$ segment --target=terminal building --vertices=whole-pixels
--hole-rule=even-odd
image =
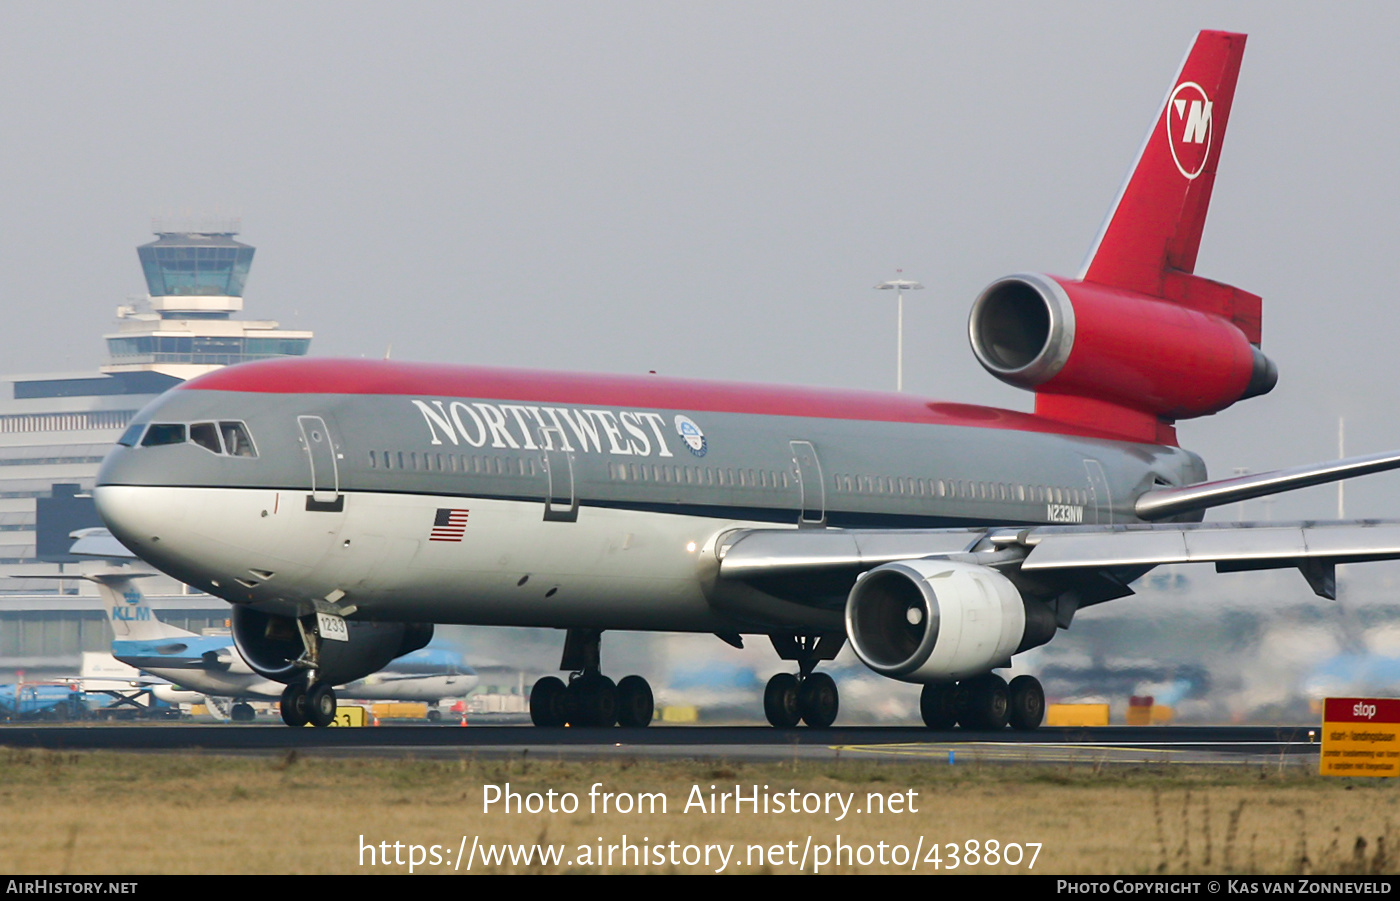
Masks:
[[[107,359],[94,371],[0,376],[0,682],[12,682],[17,671],[32,679],[77,674],[83,651],[107,652],[112,635],[88,581],[54,579],[89,566],[68,554],[71,531],[100,524],[89,495],[103,457],[138,411],[166,389],[204,372],[243,361],[307,354],[313,333],[282,329],[275,321],[243,319],[244,289],[256,249],[236,240],[237,222],[154,223],[155,240],[136,248],[148,290],[147,298],[118,307],[116,331],[105,335]],[[195,631],[224,623],[228,605],[162,576],[142,583],[159,617]]]

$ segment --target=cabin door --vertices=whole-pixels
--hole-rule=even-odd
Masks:
[[[794,468],[800,493],[800,503],[799,526],[822,526],[825,522],[825,491],[823,475],[819,459],[812,442],[803,440],[792,440],[790,444]]]
[[[1089,500],[1086,511],[1085,521],[1089,523],[1108,524],[1112,523],[1112,507],[1111,498],[1105,474],[1101,464],[1098,460],[1084,460],[1087,475]]]
[[[578,515],[578,500],[575,486],[573,453],[560,449],[568,446],[561,429],[555,427],[541,428],[538,436],[546,478],[543,519],[547,521],[564,522],[576,522]]]
[[[307,501],[307,509],[325,512],[338,512],[342,510],[344,502],[339,490],[338,473],[338,452],[326,422],[322,417],[313,415],[300,415],[298,419],[301,442],[308,459],[311,479],[311,493]]]

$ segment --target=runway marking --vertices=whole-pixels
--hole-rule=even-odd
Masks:
[[[976,762],[990,760],[1026,760],[1064,762],[1083,762],[1087,759],[1111,757],[1118,761],[1157,762],[1186,755],[1189,751],[1156,747],[1130,748],[1119,745],[1042,744],[1018,742],[973,742],[941,744],[907,743],[872,745],[849,745],[831,746],[832,751],[904,757],[946,758],[951,751],[955,761]]]

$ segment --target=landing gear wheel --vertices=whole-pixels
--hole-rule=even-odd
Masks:
[[[617,723],[618,711],[618,701],[617,688],[611,679],[600,674],[586,674],[574,680],[568,687],[568,698],[572,712],[568,720],[573,726],[610,728]]]
[[[929,729],[940,730],[949,730],[955,726],[958,718],[955,702],[957,687],[954,683],[928,683],[923,688],[920,700],[920,710],[923,721]]]
[[[560,678],[548,676],[537,680],[533,687],[529,699],[529,709],[532,722],[535,726],[553,728],[562,727],[567,721],[566,701],[567,687]]]
[[[1032,731],[1038,728],[1043,721],[1045,710],[1045,701],[1043,688],[1037,679],[1028,675],[1022,675],[1013,679],[1008,687],[1009,699],[1009,721],[1012,728],[1019,731]]]
[[[958,721],[966,728],[997,732],[1006,728],[1009,714],[1009,693],[1006,681],[992,672],[982,676],[959,683]]]
[[[296,682],[287,685],[282,694],[280,701],[280,713],[285,724],[294,728],[303,727],[308,721],[308,717],[306,705],[306,686],[302,683]]]
[[[636,675],[629,675],[619,682],[616,689],[617,705],[617,723],[624,728],[639,728],[648,726],[652,721],[654,713],[654,701],[652,689],[644,678]]]
[[[765,689],[764,698],[765,715],[771,725],[778,728],[791,728],[797,725],[801,716],[798,700],[798,680],[792,673],[778,673],[769,680]]]
[[[317,683],[307,692],[305,706],[307,717],[310,723],[317,728],[324,728],[329,726],[334,722],[337,708],[337,702],[334,691],[331,685],[324,683]]]
[[[252,706],[246,703],[240,702],[233,705],[230,715],[231,720],[235,722],[252,722],[255,718],[256,714]]]
[[[829,728],[835,721],[839,707],[839,692],[834,679],[826,673],[813,673],[800,683],[797,694],[798,707],[803,721],[811,728]]]

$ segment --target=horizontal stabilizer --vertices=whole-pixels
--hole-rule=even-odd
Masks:
[[[123,545],[105,528],[93,527],[72,532],[69,537],[76,539],[69,552],[75,556],[133,560],[138,558]]]
[[[1350,478],[1400,468],[1400,450],[1255,474],[1251,474],[1188,486],[1150,491],[1139,497],[1135,506],[1135,513],[1144,520],[1158,520],[1181,514]]]

